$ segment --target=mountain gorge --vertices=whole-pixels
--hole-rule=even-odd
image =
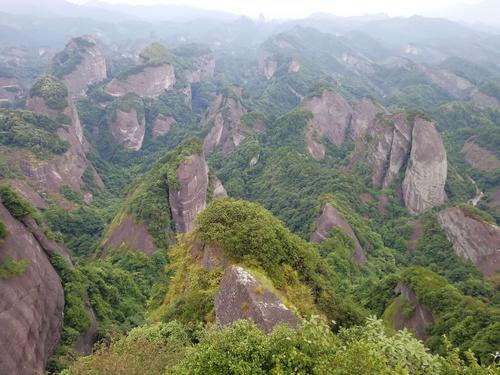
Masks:
[[[302,20],[256,22],[222,13],[204,13],[208,18],[188,20],[194,10],[186,9],[166,21],[139,7],[136,18],[129,7],[115,8],[97,4],[82,6],[82,18],[73,11],[80,6],[63,2],[66,16],[51,10],[44,17],[15,10],[0,17],[0,100],[0,373],[13,374],[268,374],[497,374],[500,342],[500,96],[499,35],[442,19],[372,17],[346,18],[317,14]],[[76,26],[56,37],[52,28],[37,32],[50,20],[59,20],[61,30],[69,17]]]

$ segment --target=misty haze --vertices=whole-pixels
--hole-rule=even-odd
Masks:
[[[0,375],[213,375],[293,374],[342,375],[500,375],[500,0],[311,0],[306,2],[210,0],[0,0]]]

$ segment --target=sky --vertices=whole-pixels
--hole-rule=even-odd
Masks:
[[[256,18],[261,12],[268,18],[281,18],[304,17],[316,12],[332,13],[341,16],[347,16],[380,13],[385,13],[391,16],[422,14],[431,14],[458,4],[474,4],[483,0],[98,0],[110,3],[126,3],[138,5],[148,5],[161,3],[166,4],[178,4],[189,5],[201,8],[223,10],[238,14],[244,14]],[[71,0],[82,4],[86,0]]]

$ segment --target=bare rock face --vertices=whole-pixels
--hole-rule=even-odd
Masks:
[[[228,196],[227,192],[222,183],[216,176],[213,181],[213,199],[226,197]]]
[[[175,222],[177,232],[184,233],[188,232],[193,226],[193,222],[199,212],[203,210],[206,206],[208,182],[208,165],[202,155],[191,155],[188,160],[179,166],[177,170],[177,176],[180,188],[179,189],[169,188],[169,199],[172,215]]]
[[[176,122],[174,118],[170,116],[165,116],[161,115],[156,118],[156,119],[154,123],[153,130],[153,139],[166,135],[170,130],[171,128]]]
[[[176,81],[174,67],[170,63],[157,66],[146,66],[139,72],[135,73],[135,72],[122,79],[118,78],[115,78],[105,86],[105,91],[112,96],[122,96],[129,92],[134,93],[141,97],[156,97],[160,95],[166,90],[174,86]]]
[[[70,54],[78,54],[80,57],[80,61],[70,73],[61,78],[66,87],[67,87],[71,97],[79,97],[84,96],[89,86],[103,80],[107,77],[106,62],[104,55],[93,38],[87,36],[72,39],[66,46],[64,52]]]
[[[116,114],[116,119],[110,123],[111,133],[117,142],[127,149],[137,151],[141,149],[144,140],[145,132],[145,119],[143,114],[139,120],[136,109],[131,108],[129,113],[121,110],[117,109]]]
[[[375,135],[375,133],[373,129],[373,125],[375,120],[379,114],[387,114],[386,109],[376,103],[372,100],[365,97],[362,101],[355,105],[351,125],[350,133],[353,140],[356,141],[362,140],[365,136],[369,135],[371,137]]]
[[[106,250],[110,248],[118,248],[125,246],[127,249],[140,251],[149,256],[153,255],[157,248],[154,243],[153,239],[144,223],[136,223],[132,217],[128,215],[125,215],[118,225],[113,229],[110,235],[103,245],[104,249]]]
[[[43,249],[30,232],[19,222],[13,218],[4,206],[0,204],[0,220],[5,223],[9,234],[0,244],[0,263],[8,256],[16,260],[26,259],[30,262],[22,275],[0,279],[0,374],[30,375],[43,373],[48,359],[59,342],[63,322],[64,294],[60,279],[52,267]]]
[[[466,260],[470,261],[478,267],[484,276],[490,276],[500,269],[500,228],[493,224],[488,223],[468,213],[460,208],[455,207],[443,210],[438,215],[438,219],[445,232],[448,239],[452,244],[456,254]]]
[[[259,70],[266,78],[268,80],[273,78],[278,68],[278,61],[274,55],[266,51],[261,51],[258,58]]]
[[[425,67],[422,67],[423,71],[432,82],[447,92],[454,97],[463,99],[469,96],[471,92],[474,89],[475,85],[466,79],[456,75],[456,74],[448,70],[442,69],[437,69]]]
[[[209,80],[214,77],[215,69],[215,58],[213,54],[209,53],[198,57],[194,59],[193,64],[193,68],[185,72],[186,79],[188,83],[196,83],[204,81]]]
[[[470,141],[465,142],[462,152],[465,156],[465,160],[473,167],[480,170],[487,171],[492,171],[500,168],[500,162],[494,153],[490,151],[483,148],[472,141],[468,140]]]
[[[204,140],[203,149],[205,154],[211,154],[217,147],[221,150],[223,157],[227,157],[246,137],[255,130],[245,128],[241,123],[241,118],[247,111],[239,101],[232,97],[219,95],[212,104],[202,120],[202,125],[213,123],[212,127]]]
[[[0,77],[0,107],[4,103],[10,104],[15,102],[17,100],[22,96],[24,91],[21,85],[17,79],[12,77]]]
[[[355,245],[353,257],[353,261],[359,264],[366,263],[367,259],[364,251],[352,228],[336,208],[329,204],[325,204],[323,207],[323,212],[316,222],[316,231],[311,236],[311,242],[320,243],[326,239],[333,228],[338,227],[342,228],[354,241]]]
[[[237,266],[232,266],[227,268],[221,281],[215,302],[216,323],[222,327],[241,319],[248,319],[254,321],[257,326],[266,332],[270,332],[275,325],[280,324],[287,324],[293,327],[297,326],[297,320],[294,314],[270,291],[266,289],[247,271],[241,267]]]
[[[433,123],[417,118],[413,127],[411,152],[409,161],[402,187],[404,201],[407,208],[411,213],[421,213],[444,202],[446,198],[444,188],[447,176],[447,161],[446,152],[442,140]]]
[[[416,338],[420,340],[426,340],[428,336],[426,329],[429,325],[434,323],[435,319],[430,309],[426,305],[421,304],[412,288],[403,283],[398,283],[394,293],[400,295],[394,302],[396,305],[396,312],[392,322],[394,329],[401,330],[405,328],[415,333]],[[413,309],[411,316],[406,316],[401,305],[402,301],[405,301],[410,304]]]
[[[68,142],[70,146],[68,151],[48,161],[38,162],[33,162],[32,160],[22,159],[18,161],[20,169],[27,178],[36,191],[51,192],[59,193],[62,186],[66,185],[77,191],[81,191],[82,181],[82,176],[87,168],[92,168],[90,163],[86,157],[86,153],[88,150],[88,144],[83,135],[83,129],[74,103],[72,99],[68,99],[68,106],[62,111],[57,111],[49,108],[46,104],[43,98],[35,96],[27,100],[26,108],[34,112],[43,114],[53,119],[57,118],[61,113],[71,120],[67,127],[62,127],[57,130],[58,137]],[[104,185],[97,173],[93,169],[95,183],[98,187],[103,189]],[[36,205],[36,201],[31,201]]]
[[[313,116],[311,123],[317,134],[321,137],[325,137],[337,146],[341,146],[345,142],[346,133],[352,117],[353,109],[341,95],[332,91],[325,90],[321,96],[316,96],[306,100],[303,104],[304,108],[312,112]]]
[[[392,132],[392,137],[390,150],[388,167],[385,173],[383,184],[384,188],[388,187],[398,175],[408,158],[410,150],[412,137],[412,130],[407,120],[406,115],[396,115],[391,118],[394,128]]]

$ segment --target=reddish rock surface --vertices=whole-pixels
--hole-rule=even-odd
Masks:
[[[196,83],[208,80],[214,77],[215,69],[215,58],[213,54],[209,53],[198,57],[193,59],[192,63],[192,67],[185,72],[186,79],[188,83]]]
[[[443,204],[446,199],[444,188],[447,176],[447,161],[446,152],[442,140],[433,123],[417,118],[413,127],[411,153],[402,187],[404,201],[407,208],[411,213],[421,213],[433,207]]]
[[[129,112],[125,112],[118,109],[116,111],[116,119],[111,121],[110,128],[111,126],[111,132],[115,140],[125,148],[134,151],[139,151],[142,147],[145,134],[145,119],[143,114],[139,119],[135,109],[131,108]]]
[[[222,183],[216,176],[213,180],[213,194],[212,198],[214,199],[219,198],[226,197],[228,196],[227,192]]]
[[[170,130],[171,128],[176,122],[174,118],[170,116],[166,116],[160,115],[155,119],[153,127],[153,139],[166,135]]]
[[[125,215],[119,224],[115,227],[113,229],[108,239],[104,242],[103,246],[105,250],[112,248],[118,248],[125,246],[127,249],[140,251],[148,255],[152,255],[157,249],[152,237],[149,233],[144,223],[135,223],[133,218],[129,215]]]
[[[177,170],[177,175],[180,185],[179,189],[170,188],[169,193],[169,198],[172,216],[176,224],[176,228],[177,232],[184,233],[188,232],[193,226],[193,222],[199,212],[206,208],[208,181],[208,165],[202,155],[191,155],[188,160],[180,165]]]
[[[311,236],[311,242],[320,243],[326,239],[333,228],[338,227],[342,228],[354,241],[355,245],[353,257],[353,261],[359,264],[366,263],[367,259],[364,251],[352,228],[336,208],[329,204],[324,204],[321,216],[316,221],[316,231]]]
[[[500,228],[468,213],[462,209],[457,207],[445,209],[438,214],[438,219],[445,232],[448,239],[452,244],[456,254],[462,258],[475,264],[485,276],[490,276],[500,269]]]
[[[105,91],[112,96],[122,96],[130,92],[142,97],[156,97],[160,95],[166,90],[174,86],[176,81],[174,67],[168,64],[156,66],[145,66],[142,71],[130,75],[123,79],[115,78],[105,86]]]
[[[43,373],[48,359],[59,342],[63,322],[64,294],[60,279],[52,267],[45,252],[32,234],[26,229],[24,225],[13,218],[1,203],[0,206],[0,220],[6,225],[9,235],[0,244],[0,263],[8,256],[16,260],[27,259],[30,263],[22,275],[5,279],[0,279],[0,374],[30,375]]]
[[[93,38],[86,36],[78,38],[73,39],[64,47],[70,54],[74,51],[77,50],[81,57],[81,60],[72,71],[61,79],[68,89],[71,98],[84,96],[89,86],[107,78],[106,61],[104,55]]]
[[[400,296],[395,300],[396,306],[396,311],[393,322],[393,327],[398,330],[401,330],[405,328],[413,332],[418,339],[425,340],[430,336],[427,333],[426,328],[435,321],[431,310],[426,306],[420,303],[414,291],[407,285],[399,282],[394,292]],[[408,318],[402,310],[401,305],[402,299],[408,301],[414,311]]]
[[[280,301],[278,297],[261,285],[252,274],[241,267],[237,266],[232,266],[227,268],[221,281],[215,301],[215,305],[216,321],[219,326],[225,326],[241,319],[253,320],[258,327],[267,332],[271,331],[274,326],[278,324],[287,324],[294,328],[297,324],[297,320],[294,314]]]
[[[242,116],[246,113],[246,110],[240,102],[240,101],[230,97],[219,95],[211,105],[207,113],[202,120],[202,125],[213,123],[212,127],[204,140],[203,147],[204,153],[208,155],[218,148],[221,150],[223,157],[227,157],[246,137],[254,131],[243,126],[240,121]]]
[[[462,152],[465,156],[465,160],[473,167],[480,170],[487,171],[492,171],[496,169],[500,169],[500,161],[495,154],[490,151],[485,149],[471,141],[467,141],[464,145]]]

